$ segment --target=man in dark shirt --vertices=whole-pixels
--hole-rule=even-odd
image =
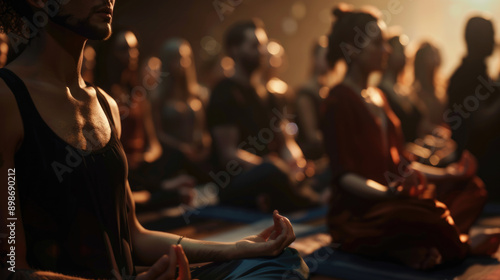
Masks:
[[[449,103],[444,115],[444,119],[450,126],[452,130],[452,139],[457,142],[457,160],[461,155],[465,148],[477,157],[482,156],[487,143],[492,139],[488,132],[498,124],[500,110],[499,85],[492,81],[487,72],[486,59],[492,55],[495,45],[493,24],[490,20],[480,17],[472,17],[468,22],[466,27],[465,36],[467,47],[467,54],[462,63],[452,76],[449,83],[448,92]]]
[[[465,35],[467,46],[467,54],[462,63],[449,80],[448,95],[449,103],[443,119],[449,124],[452,131],[452,139],[457,143],[456,160],[459,160],[464,150],[470,151],[478,160],[478,175],[485,183],[492,199],[498,196],[499,191],[496,187],[500,182],[498,171],[500,152],[499,144],[500,138],[498,127],[500,123],[500,92],[499,83],[492,80],[487,71],[486,59],[492,55],[495,44],[493,23],[488,19],[479,16],[470,18],[466,26]]]
[[[270,93],[256,91],[255,76],[263,58],[263,49],[267,41],[267,35],[263,28],[255,21],[235,23],[227,32],[225,39],[225,49],[234,62],[234,75],[223,80],[214,88],[207,111],[207,122],[214,141],[214,162],[219,171],[209,173],[220,187],[219,195],[222,203],[251,207],[257,207],[265,211],[275,207],[281,210],[289,210],[312,205],[317,201],[317,196],[307,187],[301,186],[296,182],[303,179],[301,175],[306,162],[300,149],[293,138],[282,131],[289,117],[286,108],[282,111]]]
[[[0,193],[0,235],[1,280],[9,277],[20,279],[119,279],[135,274],[134,265],[152,266],[149,270],[138,275],[136,279],[191,279],[188,263],[223,261],[193,271],[193,277],[201,279],[229,278],[233,279],[243,275],[256,278],[276,279],[286,273],[303,279],[307,277],[307,267],[295,251],[285,248],[295,239],[290,221],[274,212],[274,225],[258,235],[235,242],[208,242],[185,238],[173,234],[147,230],[140,225],[135,214],[135,208],[127,178],[127,165],[119,139],[121,132],[119,111],[115,101],[101,90],[86,84],[81,75],[82,52],[88,39],[102,40],[110,36],[114,0],[0,0],[0,29],[11,37],[14,51],[19,51],[22,43],[26,48],[0,72],[0,177],[3,182]],[[230,261],[230,260],[261,256],[269,257]],[[174,275],[179,264],[179,277]],[[9,233],[9,239],[4,239],[4,233]]]

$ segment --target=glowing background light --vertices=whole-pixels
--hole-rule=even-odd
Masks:
[[[345,2],[359,8],[365,5],[373,5],[381,11],[388,26],[401,26],[402,31],[409,39],[408,50],[424,39],[430,39],[442,49],[443,62],[441,71],[444,78],[448,78],[461,62],[466,50],[464,40],[464,28],[468,17],[477,12],[488,13],[492,15],[500,15],[500,1],[486,0],[420,0],[416,1],[362,0],[329,1],[325,0],[308,1],[304,0],[262,0],[242,1],[240,5],[230,7],[221,20],[211,1],[196,1],[192,0],[178,1],[150,0],[147,5],[137,0],[122,0],[116,6],[113,22],[118,26],[133,26],[136,33],[140,35],[141,56],[154,56],[166,38],[175,37],[182,37],[191,43],[197,68],[202,68],[203,54],[218,55],[224,52],[222,45],[225,30],[235,22],[252,18],[260,18],[264,23],[269,36],[278,40],[284,47],[287,54],[287,68],[280,72],[280,78],[288,83],[290,87],[295,88],[304,81],[310,69],[310,48],[321,36],[329,34],[332,23],[332,8],[340,2]],[[500,63],[494,56],[489,62],[491,74],[497,76]],[[497,33],[500,32],[500,19],[492,17]],[[241,1],[226,1],[223,3],[235,3]],[[199,75],[200,80],[204,75]]]

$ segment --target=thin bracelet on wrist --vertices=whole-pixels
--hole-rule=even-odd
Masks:
[[[184,237],[185,236],[180,236],[178,240],[176,245],[179,245],[182,240]]]

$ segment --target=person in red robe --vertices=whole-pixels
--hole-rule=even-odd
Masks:
[[[322,128],[334,178],[328,221],[333,240],[341,250],[367,256],[392,260],[419,269],[427,269],[442,263],[462,260],[468,253],[488,254],[487,245],[498,245],[497,236],[481,235],[470,241],[467,233],[484,206],[486,194],[482,181],[475,176],[475,159],[466,153],[460,162],[446,168],[435,168],[411,161],[402,147],[404,142],[399,120],[390,108],[382,91],[368,85],[368,79],[371,73],[382,69],[390,48],[383,36],[384,23],[371,12],[355,11],[340,6],[333,11],[337,19],[329,36],[328,61],[332,67],[340,60],[346,60],[348,71],[342,83],[332,89],[322,108]]]

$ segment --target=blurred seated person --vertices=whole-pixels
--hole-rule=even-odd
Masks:
[[[181,176],[175,173],[176,166],[166,166],[164,157],[167,156],[157,137],[152,117],[151,106],[148,100],[146,85],[139,82],[145,80],[140,78],[138,41],[134,33],[128,30],[122,31],[118,30],[106,41],[99,47],[96,58],[97,62],[95,78],[96,84],[107,90],[116,101],[119,106],[123,129],[121,140],[126,155],[129,168],[129,180],[133,191],[147,191],[151,193],[146,201],[138,201],[137,206],[138,210],[148,209],[152,210],[182,203],[189,203],[193,195],[191,191],[196,181],[188,176]]]
[[[186,159],[201,170],[206,169],[206,163],[210,154],[211,142],[210,136],[206,128],[205,111],[204,105],[200,96],[200,92],[208,91],[197,82],[196,71],[194,64],[194,56],[191,47],[188,42],[182,39],[174,38],[164,43],[160,55],[161,73],[168,73],[165,77],[161,77],[160,82],[156,89],[152,98],[153,110],[158,137],[162,143],[172,149],[176,149],[182,153]]]
[[[219,82],[213,90],[207,111],[207,122],[213,141],[213,161],[217,171],[209,173],[220,188],[219,196],[222,203],[260,209],[266,212],[275,207],[280,210],[285,211],[316,205],[318,197],[310,188],[299,184],[305,177],[303,169],[307,163],[300,149],[292,137],[286,135],[283,130],[290,115],[286,109],[281,112],[273,95],[265,91],[257,91],[255,82],[259,83],[256,73],[260,66],[267,41],[267,35],[263,28],[255,21],[238,22],[226,32],[225,47],[228,55],[234,62],[234,75]]]
[[[498,236],[486,236],[468,241],[467,233],[481,211],[486,199],[486,192],[480,179],[474,176],[474,161],[465,155],[460,164],[456,164],[445,169],[426,166],[410,161],[405,157],[400,122],[390,108],[381,90],[367,86],[370,73],[383,70],[384,61],[391,48],[384,39],[384,22],[370,11],[355,11],[342,4],[333,11],[336,19],[329,37],[328,61],[332,67],[342,58],[348,63],[348,70],[343,82],[331,90],[323,108],[322,128],[327,152],[330,158],[333,175],[333,187],[328,218],[331,237],[341,250],[374,258],[390,260],[418,269],[428,269],[442,263],[449,263],[462,260],[469,252],[480,254],[493,253],[486,249],[489,245],[498,247]],[[356,48],[356,29],[363,30],[369,26],[373,34],[362,48],[351,52],[345,52]]]
[[[396,115],[400,121],[404,139],[407,151],[411,153],[413,159],[425,164],[435,166],[445,166],[454,161],[454,153],[456,145],[451,138],[451,132],[444,126],[430,124],[429,117],[424,117],[424,112],[427,112],[425,105],[416,94],[411,87],[406,87],[402,81],[406,62],[405,47],[402,41],[408,39],[403,35],[391,37],[388,42],[392,50],[389,54],[386,67],[378,87],[382,90],[392,110]],[[420,51],[416,64],[418,69],[422,68],[422,62],[420,62],[424,56],[425,52]]]
[[[439,79],[439,70],[441,63],[441,55],[439,49],[431,42],[424,41],[419,46],[414,59],[414,75],[413,88],[414,94],[417,99],[417,103],[422,115],[422,122],[419,128],[419,136],[431,134],[436,127],[446,125],[443,117],[445,108],[447,103],[445,90]]]
[[[311,74],[308,80],[298,89],[295,104],[297,116],[298,133],[297,138],[297,142],[301,148],[306,158],[314,160],[319,159],[325,155],[323,140],[323,136],[321,132],[319,124],[320,118],[320,108],[323,101],[327,96],[329,91],[328,80],[329,68],[326,60],[327,46],[328,42],[326,36],[322,36],[314,45],[312,51],[312,61]]]
[[[404,86],[400,80],[402,75],[403,75],[406,64],[405,46],[402,41],[404,37],[402,36],[394,36],[387,41],[392,50],[388,56],[386,68],[385,69],[380,83],[378,87],[382,90],[392,110],[401,122],[401,126],[405,142],[412,142],[418,138],[418,131],[422,116],[417,106],[412,98],[410,90]]]
[[[457,142],[457,161],[464,150],[468,150],[480,160],[496,149],[493,141],[499,137],[498,130],[500,119],[500,98],[498,85],[492,79],[488,73],[486,61],[493,53],[496,43],[494,25],[491,19],[481,15],[470,17],[466,25],[465,32],[465,38],[467,49],[467,53],[461,64],[455,71],[451,77],[447,91],[448,101],[448,106],[444,114],[445,121],[451,126],[453,140]],[[489,167],[480,163],[480,169]]]

